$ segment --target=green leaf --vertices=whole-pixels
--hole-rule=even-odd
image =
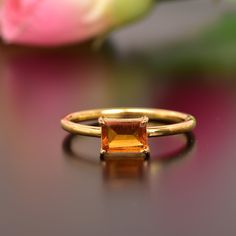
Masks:
[[[114,26],[117,26],[128,23],[128,22],[133,21],[143,16],[151,10],[154,5],[155,1],[153,0],[114,0],[111,5],[111,11],[112,21]]]
[[[183,41],[167,47],[161,49],[159,48],[149,51],[144,60],[151,64],[156,70],[165,72],[174,71],[211,71],[215,72],[219,71],[226,72],[236,72],[236,13],[224,15],[221,19],[206,30],[199,36],[191,40]]]

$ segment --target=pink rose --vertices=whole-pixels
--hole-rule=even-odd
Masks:
[[[0,24],[1,36],[6,43],[15,43],[37,45],[59,45],[81,41],[107,32],[112,28],[119,25],[134,19],[140,16],[150,8],[153,0],[68,0],[0,0]]]

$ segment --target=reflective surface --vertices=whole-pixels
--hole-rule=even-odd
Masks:
[[[5,236],[80,235],[141,235],[173,235],[192,236],[197,235],[234,236],[236,232],[235,218],[236,214],[236,190],[235,186],[236,174],[235,142],[236,132],[236,87],[232,76],[208,76],[200,74],[190,75],[162,75],[154,70],[150,70],[148,65],[132,63],[129,58],[119,58],[109,44],[99,52],[92,52],[87,45],[60,49],[44,50],[1,46],[0,51],[0,188],[0,233]],[[151,157],[149,163],[137,159],[101,162],[99,158],[100,140],[95,138],[78,137],[65,139],[67,134],[60,127],[60,118],[71,111],[94,108],[115,106],[138,106],[164,108],[182,111],[195,115],[199,123],[193,136],[187,139],[184,135],[150,139]]]

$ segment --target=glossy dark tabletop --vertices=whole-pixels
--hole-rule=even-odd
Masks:
[[[236,89],[234,74],[226,75],[197,73],[161,73],[145,59],[141,60],[142,55],[136,56],[135,52],[120,55],[112,39],[99,51],[92,51],[89,45],[75,46],[58,49],[33,49],[21,47],[0,45],[0,218],[0,236],[59,236],[72,235],[133,236],[156,235],[167,236],[171,235],[192,236],[206,235],[223,236],[236,236],[236,170]],[[60,119],[69,112],[85,109],[118,106],[152,107],[177,110],[195,115],[198,123],[193,135],[186,136],[182,135],[176,136],[150,139],[152,155],[150,161],[145,163],[139,160],[114,161],[100,162],[99,156],[100,140],[96,138],[67,136],[60,126]]]

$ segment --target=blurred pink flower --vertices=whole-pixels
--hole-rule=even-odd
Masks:
[[[127,1],[121,0],[0,0],[0,24],[1,36],[6,43],[14,43],[38,45],[59,45],[67,43],[71,43],[81,41],[107,32],[112,28],[140,16],[151,7],[152,0],[125,0]]]

